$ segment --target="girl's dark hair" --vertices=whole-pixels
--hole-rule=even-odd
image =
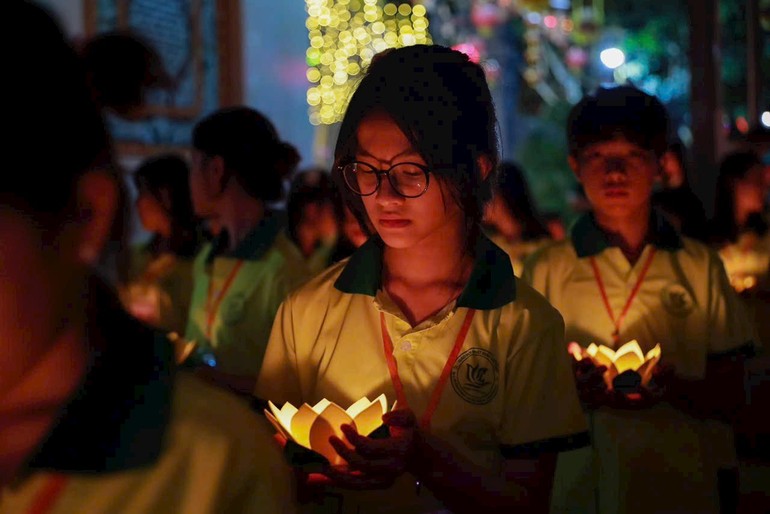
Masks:
[[[175,254],[185,257],[192,257],[198,248],[199,238],[198,221],[194,214],[189,185],[189,170],[185,160],[176,155],[169,154],[152,158],[142,163],[134,174],[134,182],[140,194],[147,193],[154,197],[162,206],[171,220],[171,237],[169,241],[160,241],[157,236],[150,246],[155,246],[159,251],[161,246]]]
[[[339,221],[340,214],[335,197],[334,185],[328,172],[319,168],[313,168],[296,174],[292,181],[289,192],[287,202],[288,231],[291,238],[296,241],[296,230],[302,221],[305,207],[312,204],[321,205],[327,204],[332,206]]]
[[[586,96],[571,109],[567,122],[567,137],[570,154],[577,155],[581,150],[594,143],[612,140],[620,136],[641,147],[652,151],[659,157],[663,155],[667,149],[668,117],[665,107],[657,98],[631,86],[599,87],[595,92]]]
[[[477,235],[485,204],[491,196],[491,175],[483,178],[478,162],[480,157],[487,157],[494,171],[499,160],[494,107],[483,69],[464,54],[441,46],[416,45],[382,52],[375,57],[351,98],[341,125],[336,147],[333,175],[346,203],[356,216],[364,231],[371,236],[361,198],[346,189],[339,167],[354,159],[357,152],[357,129],[364,118],[377,111],[385,113],[392,118],[427,164],[433,177],[439,178],[446,184],[453,198],[464,211],[471,241]]]
[[[300,159],[298,152],[293,146],[280,140],[277,132],[270,120],[256,110],[246,107],[235,107],[217,111],[200,121],[193,130],[192,143],[194,148],[208,157],[222,157],[226,169],[252,197],[267,202],[279,201],[283,195],[283,180],[290,176]]]
[[[152,87],[166,87],[171,85],[171,80],[164,70],[160,56],[152,47],[138,36],[127,32],[107,32],[96,36],[86,42],[81,52],[89,81],[101,106],[110,108],[122,115],[129,115],[133,109],[142,106],[147,88]]]
[[[506,207],[516,220],[523,225],[522,240],[532,240],[550,236],[549,232],[541,220],[533,201],[524,173],[517,165],[511,162],[503,162],[500,166],[495,189],[503,200]]]
[[[716,186],[715,207],[712,225],[711,235],[715,243],[724,244],[736,241],[743,227],[739,227],[735,219],[735,202],[734,195],[736,184],[739,180],[743,179],[752,168],[761,163],[759,156],[753,150],[733,152],[724,157],[720,165]],[[757,232],[764,233],[768,226],[755,226]]]
[[[96,167],[113,172],[110,142],[100,111],[92,97],[82,63],[48,12],[28,2],[14,1],[3,5],[5,19],[15,26],[25,28],[20,31],[2,31],[3,47],[7,49],[5,65],[15,79],[6,81],[6,94],[13,99],[4,110],[4,118],[10,129],[3,138],[4,171],[0,191],[3,203],[17,203],[22,208],[57,223],[69,218],[60,214],[74,203],[76,184],[82,174]]]

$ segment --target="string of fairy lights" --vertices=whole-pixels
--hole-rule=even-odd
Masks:
[[[386,49],[419,44],[430,44],[432,40],[428,30],[427,10],[422,4],[411,5],[407,3],[382,3],[377,0],[306,0],[309,46],[306,52],[307,71],[306,76],[310,84],[307,92],[308,114],[312,125],[329,125],[341,121],[348,100],[362,71],[371,61],[374,55]]]

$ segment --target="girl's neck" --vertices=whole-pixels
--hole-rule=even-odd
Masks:
[[[50,431],[61,411],[81,384],[87,368],[88,352],[83,329],[67,328],[56,340],[45,353],[31,365],[14,387],[0,398],[0,486],[6,484],[13,478]]]
[[[308,258],[312,255],[321,239],[315,229],[308,224],[301,224],[296,230],[296,235],[297,243],[301,251],[305,258]]]
[[[608,216],[597,213],[593,213],[597,223],[607,235],[611,244],[618,246],[624,255],[632,265],[637,261],[649,239],[651,210],[649,204],[630,214],[622,216]]]
[[[748,220],[751,215],[755,213],[754,209],[747,208],[743,206],[736,202],[735,207],[735,215],[736,225],[739,230],[746,226]]]
[[[413,326],[430,317],[458,297],[468,280],[473,267],[473,258],[467,248],[467,238],[463,229],[453,234],[435,234],[409,248],[397,248],[385,247],[383,254],[383,270],[382,285],[391,298],[399,307]]]
[[[228,250],[233,251],[245,238],[263,219],[266,211],[264,203],[260,200],[255,199],[244,192],[240,191],[230,195],[222,201],[222,209],[219,219],[222,229],[227,231],[228,237]]]

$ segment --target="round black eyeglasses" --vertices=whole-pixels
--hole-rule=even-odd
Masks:
[[[429,184],[429,172],[428,168],[420,164],[409,162],[398,163],[385,170],[382,170],[363,162],[354,161],[340,167],[347,187],[354,193],[361,196],[369,196],[375,193],[381,185],[382,175],[386,176],[393,190],[399,195],[406,198],[416,198],[425,193]]]

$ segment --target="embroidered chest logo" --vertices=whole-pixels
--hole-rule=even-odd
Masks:
[[[247,297],[242,293],[234,293],[225,299],[222,306],[220,315],[222,320],[225,324],[232,325],[238,323],[243,317],[247,300]]]
[[[671,314],[678,317],[687,317],[693,310],[695,305],[692,297],[685,287],[678,283],[670,283],[661,290],[661,301],[666,310]]]
[[[496,396],[499,383],[498,363],[495,357],[490,351],[479,348],[473,348],[461,353],[452,369],[451,378],[452,386],[456,393],[464,400],[469,403],[479,405],[487,404]]]

